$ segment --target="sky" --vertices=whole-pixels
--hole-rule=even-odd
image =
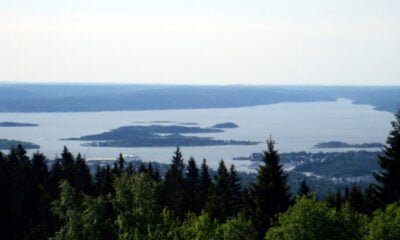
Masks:
[[[333,1],[307,0],[111,0],[0,0],[0,82],[28,82],[71,83],[75,82],[98,83],[144,83],[224,85],[228,84],[283,85],[400,85],[400,0],[337,0]]]

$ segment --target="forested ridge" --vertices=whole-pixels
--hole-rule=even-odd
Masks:
[[[197,239],[235,240],[244,239],[319,239],[347,239],[351,240],[400,239],[400,112],[398,112],[386,144],[378,158],[380,170],[374,175],[376,182],[364,190],[356,185],[321,199],[309,187],[306,181],[302,182],[297,194],[290,194],[287,179],[272,139],[268,139],[266,149],[261,156],[263,161],[259,168],[256,180],[243,189],[240,184],[241,180],[234,166],[228,166],[221,160],[215,177],[210,176],[206,159],[199,162],[192,158],[185,161],[179,148],[173,153],[171,165],[163,177],[151,163],[135,168],[120,155],[113,165],[99,167],[92,176],[84,158],[79,154],[75,156],[65,147],[60,157],[56,159],[49,169],[45,155],[38,152],[29,157],[21,145],[14,146],[7,154],[0,152],[0,239],[164,239],[178,240]]]
[[[76,84],[0,84],[0,112],[81,112],[104,111],[139,110],[176,109],[219,108],[253,106],[289,102],[336,101],[337,98],[345,98],[353,100],[357,104],[366,104],[371,105],[380,110],[395,112],[399,98],[400,88],[396,86],[385,87],[373,86],[348,87],[342,86],[242,86],[238,85],[226,86],[155,85],[111,84]]]

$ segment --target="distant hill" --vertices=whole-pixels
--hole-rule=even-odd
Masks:
[[[20,144],[26,149],[39,149],[40,147],[39,145],[29,142],[25,142],[16,140],[0,139],[0,150],[8,150],[12,148],[10,147],[16,146],[19,144]]]
[[[34,127],[39,126],[38,124],[28,123],[11,122],[0,122],[0,127]]]
[[[400,87],[341,87],[295,86],[181,86],[159,85],[102,85],[36,84],[0,84],[0,112],[68,112],[138,110],[177,109],[218,108],[252,106],[288,102],[334,101],[338,98],[348,98],[359,104],[370,104],[381,110],[395,112],[400,101]]]
[[[219,123],[212,126],[211,128],[218,128],[222,129],[227,128],[236,128],[240,127],[236,124],[231,122],[226,122],[224,123]]]
[[[325,142],[319,143],[313,146],[315,148],[382,148],[384,145],[381,143],[369,143],[355,144],[351,144],[339,141],[332,141],[328,142]]]

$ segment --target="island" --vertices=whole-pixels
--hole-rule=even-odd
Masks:
[[[0,127],[35,127],[39,126],[38,124],[28,123],[11,122],[0,122]]]
[[[126,126],[122,127],[98,134],[82,136],[83,137],[62,139],[63,140],[71,140],[90,141],[90,142],[82,144],[83,146],[102,147],[160,147],[183,146],[205,146],[228,145],[255,145],[260,142],[237,140],[220,140],[209,137],[189,136],[181,134],[213,133],[223,132],[223,130],[211,128],[192,127],[173,125],[169,126],[155,125],[150,126]]]
[[[25,142],[16,140],[0,139],[0,149],[3,150],[8,150],[12,148],[14,146],[18,146],[16,145],[20,144],[26,149],[39,149],[40,147],[39,145],[29,142]]]
[[[226,128],[236,128],[240,127],[236,124],[231,122],[225,122],[223,123],[219,123],[212,126],[211,128],[223,129]]]
[[[380,143],[371,143],[355,144],[351,144],[339,141],[328,141],[330,142],[325,142],[319,143],[313,146],[313,148],[382,148],[384,145]]]

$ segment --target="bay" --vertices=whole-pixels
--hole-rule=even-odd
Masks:
[[[233,157],[247,156],[255,152],[262,152],[265,148],[265,141],[271,135],[276,142],[277,149],[281,152],[310,151],[332,151],[332,149],[312,149],[315,144],[334,140],[346,142],[351,144],[377,142],[384,143],[391,128],[390,122],[395,119],[392,113],[374,110],[373,106],[353,104],[350,100],[339,99],[335,102],[283,103],[250,107],[232,108],[169,110],[143,111],[80,112],[50,113],[0,113],[0,121],[26,122],[39,124],[39,127],[30,127],[20,128],[14,127],[0,128],[0,138],[13,139],[32,142],[41,146],[40,150],[50,159],[60,155],[64,144],[75,154],[79,152],[89,159],[98,158],[116,158],[119,153],[137,155],[145,161],[155,161],[165,163],[169,163],[175,147],[116,148],[83,147],[81,141],[65,141],[60,139],[100,133],[123,126],[143,124],[172,124],[168,122],[182,122],[199,123],[199,127],[208,127],[217,123],[228,122],[235,122],[240,128],[227,129],[222,133],[206,133],[197,135],[214,137],[215,139],[260,141],[259,145],[237,146],[181,147],[185,160],[192,156],[200,162],[203,158],[207,159],[210,167],[216,168],[220,159],[224,159],[229,164],[233,163],[240,169],[245,170],[250,163],[249,161],[234,161]],[[155,121],[163,121],[156,123],[150,123]],[[343,151],[348,149],[339,149]]]

